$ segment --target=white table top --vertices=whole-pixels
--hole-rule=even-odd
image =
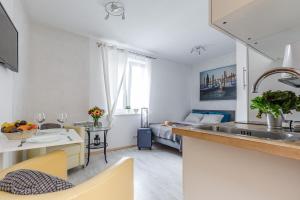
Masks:
[[[46,134],[44,132],[40,137],[44,136],[45,135],[54,135],[54,134],[61,138],[59,138],[59,140],[51,142],[35,143],[26,142],[21,146],[23,147],[18,147],[21,141],[22,140],[8,140],[4,134],[0,133],[0,153],[9,152],[32,149],[48,147],[55,146],[66,145],[71,144],[82,143],[84,142],[82,138],[77,134],[75,130],[71,129],[68,131],[65,129],[50,129],[54,132]],[[34,138],[39,137],[39,135],[32,137]],[[72,140],[71,140],[67,137],[69,136]]]

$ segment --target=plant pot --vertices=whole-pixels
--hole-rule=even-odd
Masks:
[[[267,113],[266,115],[267,119],[267,123],[268,129],[278,129],[282,128],[282,124],[283,120],[282,116],[280,116],[277,118],[276,118],[271,114]]]

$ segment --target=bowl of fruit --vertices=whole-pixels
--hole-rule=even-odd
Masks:
[[[10,140],[15,140],[26,139],[31,137],[36,134],[38,127],[36,124],[28,122],[24,120],[20,121],[19,119],[18,121],[10,123],[6,122],[1,125],[1,132]]]

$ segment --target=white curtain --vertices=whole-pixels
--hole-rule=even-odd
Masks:
[[[151,74],[152,70],[152,62],[151,62],[152,60],[148,58],[146,58],[146,73],[145,84],[146,82],[145,91],[145,97],[146,95],[145,105],[142,106],[145,108],[149,108],[150,110],[150,104],[151,88],[151,78],[152,72]]]
[[[121,89],[124,82],[125,77],[127,69],[127,66],[128,52],[119,50],[111,47],[109,47],[104,44],[103,44],[99,47],[100,49],[100,56],[101,64],[103,71],[105,89],[105,93],[107,104],[107,113],[108,113],[107,117],[109,126],[113,125],[112,124],[113,115],[116,109],[117,104]],[[121,74],[121,78],[117,77]]]
[[[131,54],[130,56],[129,54],[129,69],[131,70],[130,77],[129,79],[128,77],[128,100],[126,101],[130,102],[130,106],[133,108],[149,108],[150,97],[151,83],[151,60],[145,57],[137,56]],[[131,59],[134,62],[130,62]]]

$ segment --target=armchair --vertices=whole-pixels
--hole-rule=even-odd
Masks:
[[[0,191],[0,200],[56,200],[60,199],[67,200],[87,200],[85,199],[94,200],[102,199],[111,200],[133,200],[133,159],[129,158],[125,158],[120,161],[102,173],[83,183],[70,189],[58,192],[38,195],[28,195],[24,196],[16,195]],[[58,151],[22,162],[10,168],[0,171],[0,179],[10,172],[19,169],[28,169],[37,170],[65,179],[67,178],[67,157],[65,151]]]

